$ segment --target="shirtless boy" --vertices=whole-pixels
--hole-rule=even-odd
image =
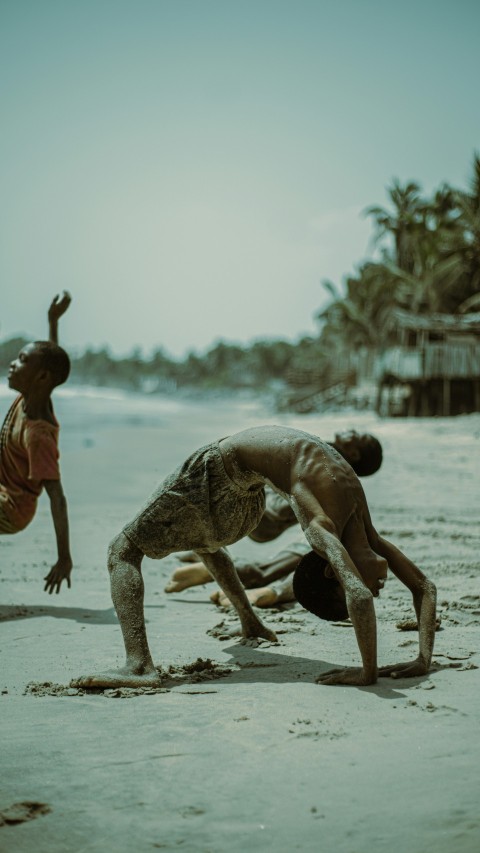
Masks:
[[[112,599],[121,625],[126,651],[126,663],[123,669],[74,679],[72,686],[82,687],[157,686],[160,680],[148,647],[144,618],[141,564],[144,555],[157,559],[179,550],[194,549],[238,612],[244,637],[262,637],[274,641],[275,635],[256,617],[224,546],[239,540],[258,525],[264,509],[264,486],[268,484],[288,500],[312,549],[328,563],[328,571],[335,576],[356,634],[363,666],[323,674],[319,683],[366,685],[375,683],[378,675],[399,674],[410,677],[426,673],[430,667],[435,631],[435,586],[393,545],[378,535],[372,524],[363,489],[355,473],[336,450],[318,438],[301,431],[280,426],[263,426],[246,430],[201,448],[163,482],[147,504],[111,543],[109,554]],[[383,585],[388,566],[412,593],[418,619],[420,648],[416,661],[377,669],[375,614],[373,600]]]
[[[61,297],[55,296],[48,313],[50,340],[27,344],[11,364],[8,374],[8,385],[19,393],[6,415],[0,434],[0,534],[14,534],[24,529],[32,520],[36,510],[38,498],[44,487],[48,493],[57,546],[57,561],[45,578],[45,591],[58,593],[64,579],[70,588],[72,561],[70,552],[67,505],[61,482],[58,461],[58,438],[59,426],[54,414],[51,398],[52,390],[68,378],[70,367],[68,355],[58,344],[58,321],[70,304],[71,296],[65,291]]]
[[[304,536],[300,535],[288,546],[264,562],[235,560],[237,573],[247,591],[247,597],[252,605],[266,608],[289,602],[295,601],[292,582],[293,572],[300,560],[310,549],[309,545]],[[334,440],[327,443],[334,447],[352,467],[358,476],[371,476],[381,467],[383,455],[382,447],[378,439],[368,433],[360,434],[353,429],[334,434]],[[263,543],[272,541],[298,522],[290,504],[279,494],[267,487],[264,513],[258,527],[249,533],[249,538],[256,542]],[[173,573],[165,589],[166,593],[177,593],[192,586],[210,583],[214,579],[194,552],[186,552],[180,559],[189,564],[178,567]],[[222,607],[231,607],[230,603],[221,590],[211,593],[211,601]]]

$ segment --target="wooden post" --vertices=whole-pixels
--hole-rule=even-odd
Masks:
[[[474,380],[474,411],[479,412],[480,412],[480,380]]]
[[[444,376],[443,381],[443,416],[449,416],[451,408],[450,378]]]

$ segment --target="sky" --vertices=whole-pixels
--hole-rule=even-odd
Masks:
[[[46,337],[46,310],[53,295],[67,287],[74,299],[60,329],[61,343],[71,352],[108,345],[116,355],[128,354],[138,345],[146,357],[157,347],[180,359],[189,351],[203,352],[219,340],[246,344],[258,338],[295,340],[318,330],[315,316],[328,301],[325,278],[338,285],[374,252],[372,223],[363,213],[368,205],[388,204],[386,188],[394,178],[418,181],[427,194],[444,182],[467,187],[475,149],[480,151],[480,111],[478,107],[480,4],[476,0],[205,0],[0,0],[0,339],[22,333],[32,338]]]

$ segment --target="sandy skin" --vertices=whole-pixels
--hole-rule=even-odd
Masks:
[[[113,688],[121,686],[134,688],[145,687],[161,687],[161,680],[158,671],[154,668],[143,673],[135,672],[135,667],[126,665],[123,668],[93,675],[83,676],[71,680],[70,686],[77,688]]]
[[[110,575],[112,600],[121,626],[126,652],[126,662],[123,668],[79,677],[71,681],[71,687],[96,688],[139,687],[160,687],[160,679],[149,650],[144,617],[144,585],[141,570],[143,554],[122,532],[110,545],[108,566]],[[203,559],[209,565],[211,573],[222,586],[224,593],[232,600],[240,618],[243,639],[262,638],[272,642],[278,642],[275,633],[265,626],[254,612],[237,575],[227,551],[222,549],[214,554],[202,554]]]

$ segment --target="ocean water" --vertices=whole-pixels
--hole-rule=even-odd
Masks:
[[[188,398],[180,394],[165,395],[136,393],[114,388],[79,385],[68,385],[56,389],[53,396],[54,409],[61,426],[61,449],[66,451],[108,444],[116,433],[139,435],[142,430],[157,430],[161,442],[193,450],[211,441],[255,425],[277,423],[301,429],[331,441],[337,431],[354,428],[360,431],[368,431],[378,436],[387,452],[402,444],[421,441],[449,444],[452,440],[456,447],[480,435],[480,413],[449,418],[431,418],[415,419],[399,418],[387,419],[378,417],[374,412],[349,409],[304,415],[274,411],[270,398],[231,393],[223,395]],[[0,382],[0,423],[16,395],[5,382]]]
[[[207,441],[213,440],[225,434],[225,424],[231,424],[236,429],[241,429],[243,424],[250,425],[266,414],[266,410],[260,401],[234,397],[190,400],[180,395],[151,395],[131,392],[120,389],[82,385],[72,385],[55,389],[52,399],[56,416],[61,426],[61,445],[63,450],[71,450],[107,441],[110,433],[123,430],[157,429],[162,432],[167,431],[206,434],[211,436]],[[4,382],[0,384],[0,421],[4,417],[16,394]]]

